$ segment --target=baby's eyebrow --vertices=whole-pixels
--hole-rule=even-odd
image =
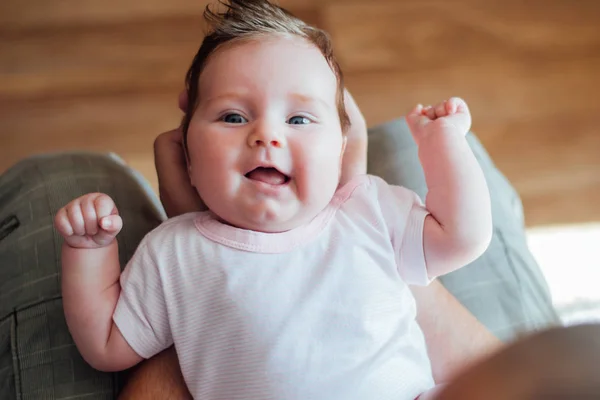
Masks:
[[[206,103],[210,103],[218,101],[227,100],[240,100],[245,98],[247,96],[243,93],[235,92],[229,92],[215,96],[204,99]]]
[[[290,96],[293,100],[298,101],[304,103],[313,104],[317,104],[322,106],[326,108],[330,108],[330,106],[327,102],[322,99],[318,97],[314,97],[307,95],[299,93],[292,93]]]

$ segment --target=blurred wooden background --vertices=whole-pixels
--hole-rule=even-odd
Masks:
[[[600,0],[281,0],[282,4],[304,19],[330,31],[349,86],[371,125],[403,115],[415,102],[430,103],[455,94],[469,101],[474,115],[474,128],[495,160],[523,196],[528,225],[600,221]],[[115,151],[156,185],[152,159],[152,141],[157,134],[178,125],[180,115],[175,103],[185,72],[202,39],[201,11],[207,0],[1,0],[0,5],[0,173],[24,156],[41,152],[71,149]]]

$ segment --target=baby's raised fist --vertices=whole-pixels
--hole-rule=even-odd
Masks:
[[[468,107],[465,101],[457,97],[453,97],[434,106],[426,106],[418,105],[408,114],[406,119],[417,145],[421,139],[428,136],[443,133],[455,134],[464,136],[469,131],[471,124],[471,115]]]
[[[65,241],[70,247],[79,248],[99,248],[109,245],[122,228],[123,223],[114,202],[108,195],[100,193],[90,193],[74,200],[59,210],[55,218],[55,226],[59,233],[64,237]]]

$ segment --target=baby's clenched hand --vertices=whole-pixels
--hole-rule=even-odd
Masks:
[[[424,107],[419,104],[406,116],[407,122],[415,140],[418,145],[420,140],[428,136],[443,133],[455,133],[460,135],[464,135],[469,131],[471,124],[471,116],[467,105],[465,101],[457,97],[453,97],[434,106],[428,106]]]
[[[114,202],[108,195],[100,193],[90,193],[74,200],[59,210],[55,218],[55,227],[64,238],[66,243],[71,247],[78,248],[86,248],[90,249],[103,247],[109,245],[122,228],[123,223]]]

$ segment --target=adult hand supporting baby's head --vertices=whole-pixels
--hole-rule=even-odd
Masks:
[[[160,199],[168,216],[172,217],[189,212],[205,210],[206,208],[195,189],[190,183],[182,140],[183,137],[181,127],[162,133],[155,139],[154,146],[154,152],[155,166],[158,178]],[[179,107],[183,112],[187,105],[187,96],[184,90],[179,96]]]
[[[347,142],[345,151],[342,162],[342,172],[340,182],[340,186],[346,183],[356,176],[363,175],[367,173],[367,148],[368,142],[367,127],[365,119],[356,102],[346,88],[344,95],[344,99],[346,111],[350,119],[351,126],[346,133]]]

